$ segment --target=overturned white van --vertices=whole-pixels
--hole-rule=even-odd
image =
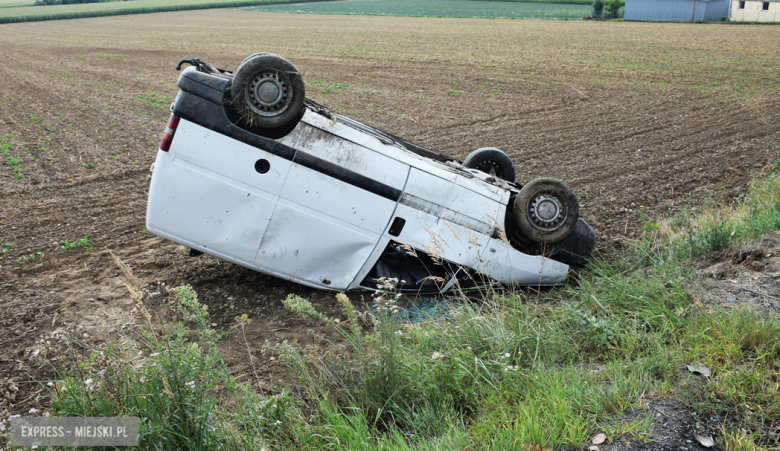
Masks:
[[[579,218],[577,198],[565,184],[553,179],[539,179],[523,185],[515,183],[515,171],[510,159],[496,148],[477,149],[462,163],[336,113],[305,98],[304,85],[298,72],[287,60],[265,52],[246,58],[234,75],[194,59],[180,61],[191,65],[180,74],[178,94],[153,167],[147,212],[147,230],[192,249],[191,255],[206,253],[258,271],[319,289],[343,291],[376,289],[378,277],[398,278],[403,293],[434,293],[492,283],[543,286],[562,283],[571,267],[580,267],[593,249],[596,234]]]

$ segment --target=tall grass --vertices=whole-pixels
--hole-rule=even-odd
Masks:
[[[51,409],[54,416],[85,416],[100,417],[133,416],[140,418],[139,443],[140,449],[170,450],[257,450],[263,446],[263,437],[273,437],[284,424],[291,400],[283,393],[272,397],[262,397],[250,386],[238,383],[229,372],[215,342],[217,335],[204,320],[208,314],[206,308],[198,303],[197,296],[189,286],[175,290],[179,305],[196,329],[199,344],[191,340],[182,324],[151,323],[124,333],[123,339],[101,349],[96,350],[66,371],[62,380],[51,389],[52,398]]]
[[[428,449],[440,440],[467,435],[483,449],[519,449],[526,445],[581,447],[595,431],[617,431],[611,419],[639,406],[641,394],[665,391],[671,365],[652,355],[663,348],[657,343],[674,337],[685,315],[672,311],[685,305],[686,298],[679,295],[680,287],[665,289],[668,273],[659,274],[633,275],[640,285],[632,291],[637,297],[652,296],[638,303],[618,296],[624,286],[598,301],[606,310],[597,312],[590,298],[595,294],[604,295],[610,288],[582,289],[580,302],[561,302],[553,296],[537,300],[522,292],[497,294],[479,306],[465,301],[442,320],[418,324],[405,324],[392,314],[377,312],[377,326],[363,338],[364,348],[343,348],[331,358],[314,356],[287,344],[280,349],[283,361],[295,371],[308,399],[317,400],[320,418],[312,424],[297,424],[300,434],[312,437],[301,449],[324,449],[345,441],[363,444],[360,449],[387,449],[385,443],[404,436],[406,449]],[[651,418],[643,415],[621,423],[620,430],[644,430]],[[674,305],[659,307],[650,302],[663,292],[670,294]],[[341,427],[333,429],[331,425],[337,413]],[[585,368],[583,364],[599,365],[596,370]]]

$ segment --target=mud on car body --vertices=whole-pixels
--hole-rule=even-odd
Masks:
[[[305,98],[303,80],[293,65],[276,55],[261,53],[246,58],[234,75],[193,58],[178,79],[179,91],[153,168],[147,212],[147,230],[193,249],[191,254],[207,253],[243,266],[318,289],[345,291],[376,289],[378,277],[398,278],[402,292],[428,293],[495,282],[522,285],[554,285],[562,282],[571,268],[581,266],[594,247],[595,233],[578,215],[577,199],[566,185],[554,179],[538,179],[524,185],[515,183],[515,170],[510,159],[496,148],[477,149],[463,163],[343,116]]]

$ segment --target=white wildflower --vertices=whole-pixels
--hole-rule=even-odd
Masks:
[[[187,382],[185,385],[191,388],[194,387],[195,383],[195,381],[189,381],[191,382]]]
[[[99,384],[95,382],[92,378],[90,378],[84,381],[84,382],[88,390],[90,390],[90,391],[99,387]]]

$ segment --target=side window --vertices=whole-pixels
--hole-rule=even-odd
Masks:
[[[739,1],[738,9],[740,10],[744,10],[745,8],[745,1]]]
[[[762,5],[762,11],[768,11],[769,9],[769,2],[763,2]]]

